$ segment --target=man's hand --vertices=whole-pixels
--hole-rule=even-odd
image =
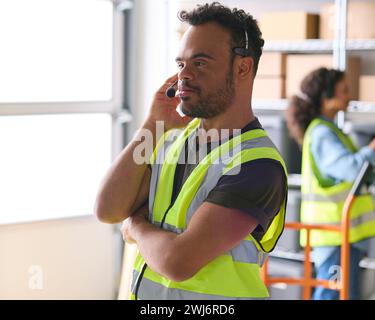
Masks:
[[[193,216],[185,231],[179,234],[170,231],[164,230],[147,222],[145,218],[139,213],[129,218],[125,221],[122,229],[124,238],[128,243],[132,243],[136,242],[139,251],[149,267],[154,271],[173,281],[183,281],[191,277],[203,267],[212,260],[236,246],[241,241],[250,233],[254,230],[258,223],[254,218],[236,209],[226,208],[212,203],[204,202]]]
[[[132,231],[137,224],[142,223],[148,222],[148,207],[146,203],[144,206],[143,206],[131,216],[129,218],[125,219],[122,225],[121,229],[123,240],[130,244],[132,244],[136,243],[132,236]]]
[[[157,136],[156,121],[164,121],[164,129],[168,130],[172,128],[183,127],[192,119],[188,117],[181,117],[176,110],[176,108],[180,101],[179,97],[171,98],[165,97],[165,90],[177,80],[177,74],[167,80],[155,94],[148,117],[138,132],[121,153],[117,157],[106,174],[100,186],[94,208],[95,213],[99,220],[106,223],[118,223],[129,217],[139,206],[147,200],[149,191],[151,172],[145,163],[138,163],[139,158],[135,158],[135,153],[142,143],[141,149],[149,150],[151,154],[159,137]],[[145,131],[151,133],[152,139],[145,140]],[[142,157],[141,160],[148,160]]]
[[[178,97],[170,98],[165,95],[165,91],[176,81],[179,79],[176,73],[175,75],[167,79],[166,81],[159,89],[155,94],[152,103],[149,115],[147,121],[153,122],[160,121],[164,121],[164,125],[167,130],[174,128],[183,127],[187,125],[191,120],[191,118],[186,116],[182,118],[179,114],[176,109],[181,100]]]

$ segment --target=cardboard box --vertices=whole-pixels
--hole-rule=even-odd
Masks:
[[[359,86],[359,100],[364,101],[366,101],[375,102],[375,75],[362,75],[361,77],[360,75]]]
[[[307,74],[316,69],[322,67],[333,68],[333,56],[328,54],[319,55],[297,54],[295,55],[288,55],[286,61],[286,96],[290,97],[300,91],[300,85],[303,79]],[[348,80],[351,99],[354,100],[358,100],[359,92],[360,61],[359,57],[352,56],[348,58],[348,66],[346,74]]]
[[[352,39],[368,39],[375,38],[375,1],[368,2],[362,1],[349,1],[348,4],[347,29],[347,38]],[[335,30],[335,5],[332,3],[328,3],[321,6],[320,13],[320,39],[333,39]]]
[[[319,15],[315,14],[310,14],[305,12],[295,11],[288,12],[269,12],[260,17],[259,23],[260,29],[265,40],[298,40],[318,38],[319,26]]]
[[[266,77],[256,76],[253,87],[253,99],[281,99],[285,97],[285,77]]]
[[[286,72],[286,55],[281,53],[273,52],[263,52],[259,62],[258,67],[257,75],[261,77],[267,76],[266,77],[272,76],[275,77],[280,77],[280,76],[284,77]]]

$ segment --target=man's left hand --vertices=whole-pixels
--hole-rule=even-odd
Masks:
[[[131,216],[124,220],[121,229],[123,240],[130,244],[136,243],[136,242],[132,236],[132,231],[137,224],[147,222],[148,220],[148,208],[147,204],[138,209],[132,216]]]

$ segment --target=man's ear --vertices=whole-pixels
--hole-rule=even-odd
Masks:
[[[239,78],[243,79],[247,78],[253,74],[254,61],[252,57],[240,57],[242,58],[238,59],[237,73],[239,77]]]

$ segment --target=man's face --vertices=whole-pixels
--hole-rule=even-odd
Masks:
[[[234,94],[234,90],[232,62],[230,52],[230,33],[216,23],[207,23],[199,26],[191,26],[186,32],[183,37],[178,57],[176,59],[179,70],[179,96],[181,100],[181,109],[183,113],[191,117],[206,118],[212,118],[224,112],[229,106],[233,99]]]

